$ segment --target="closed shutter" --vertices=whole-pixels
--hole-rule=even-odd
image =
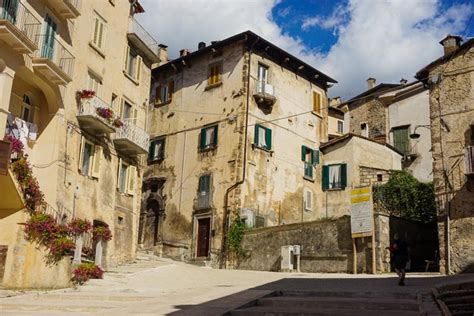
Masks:
[[[259,131],[260,125],[256,124],[255,126],[254,135],[254,145],[258,146],[259,142]]]
[[[148,161],[150,161],[150,162],[154,160],[155,153],[154,152],[156,144],[156,141],[151,141],[150,144],[148,156]]]
[[[320,153],[319,150],[313,150],[312,161],[313,165],[315,165],[319,164],[320,159],[319,157]]]
[[[322,169],[322,187],[323,191],[327,191],[329,188],[329,166],[325,165]]]
[[[128,66],[129,60],[130,48],[127,44],[126,46],[125,52],[124,65],[123,69],[127,74],[128,72]]]
[[[216,146],[217,146],[218,142],[218,126],[217,124],[214,128],[214,136],[213,145]]]
[[[305,210],[310,211],[312,210],[312,201],[313,195],[311,190],[306,190],[305,199]]]
[[[408,137],[409,133],[408,132],[408,127],[403,127],[405,128],[400,128],[394,129],[393,133],[394,137],[394,147],[399,151],[404,154],[408,153],[409,146]]]
[[[168,86],[168,101],[170,102],[172,101],[172,97],[174,92],[174,81],[171,81]]]
[[[130,165],[128,169],[127,182],[128,183],[127,187],[127,193],[131,195],[134,195],[136,179],[136,167]]]
[[[206,147],[206,130],[207,129],[203,128],[200,133],[199,136],[199,148],[200,150],[204,150]]]
[[[266,143],[266,149],[271,150],[272,148],[272,130],[270,129],[266,129],[265,137]]]
[[[117,180],[117,189],[120,189],[120,177],[122,164],[122,160],[123,159],[119,158],[118,163]]]
[[[83,157],[83,153],[85,145],[85,139],[82,135],[81,137],[80,143],[79,158],[79,165],[78,167],[79,171],[82,171]]]
[[[341,176],[341,188],[344,189],[347,187],[347,164],[341,164],[341,170],[340,168]]]
[[[321,111],[321,95],[318,93],[313,91],[313,111],[317,112],[315,113],[320,113]]]
[[[99,178],[100,172],[100,167],[102,156],[102,146],[96,145],[94,147],[94,153],[93,160],[92,171],[91,176],[95,178]]]
[[[135,79],[139,82],[141,78],[141,74],[142,64],[143,62],[142,57],[138,55],[136,59],[136,70]]]

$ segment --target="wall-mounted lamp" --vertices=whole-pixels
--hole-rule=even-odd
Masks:
[[[429,129],[430,129],[430,125],[417,125],[414,130],[412,134],[411,134],[408,136],[412,139],[419,139],[421,135],[417,133],[416,132],[417,129],[421,127],[423,127]]]

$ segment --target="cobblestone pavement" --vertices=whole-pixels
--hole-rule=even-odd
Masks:
[[[136,263],[122,266],[114,269],[106,274],[104,280],[91,280],[87,284],[76,289],[25,292],[5,291],[0,290],[0,315],[169,315],[218,315],[231,309],[235,315],[255,315],[264,314],[241,307],[260,298],[261,305],[270,305],[272,309],[282,310],[295,304],[306,308],[299,312],[319,310],[318,315],[328,314],[324,306],[351,306],[363,309],[371,302],[385,311],[383,314],[390,315],[389,307],[395,304],[408,306],[406,315],[417,314],[420,297],[417,293],[427,292],[432,286],[441,282],[452,282],[469,278],[474,279],[474,275],[465,275],[446,278],[438,275],[408,275],[406,288],[397,286],[394,275],[359,275],[337,274],[283,273],[231,270],[216,270],[204,267],[199,267],[169,260],[142,256]],[[278,293],[281,299],[261,298]],[[433,307],[434,302],[428,302],[427,306]]]

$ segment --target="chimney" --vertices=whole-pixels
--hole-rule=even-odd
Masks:
[[[183,57],[189,54],[190,53],[189,49],[181,49],[180,52],[180,57]]]
[[[376,80],[376,79],[371,77],[367,79],[368,89],[369,90],[373,88],[374,86],[375,88]]]
[[[160,65],[167,63],[169,61],[168,59],[168,55],[167,48],[168,46],[163,44],[159,44],[159,53],[158,51],[160,61]]]
[[[440,43],[444,49],[444,54],[445,56],[459,49],[460,45],[461,45],[462,37],[459,36],[449,35],[440,41]]]
[[[400,80],[400,84],[402,85],[406,85],[407,84],[407,80],[403,78]]]
[[[200,50],[206,47],[206,43],[204,42],[199,42],[198,45],[198,50]]]

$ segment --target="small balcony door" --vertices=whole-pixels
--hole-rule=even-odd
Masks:
[[[17,12],[18,10],[19,0],[4,0],[3,3],[2,13],[1,18],[4,19],[8,20],[14,24],[16,23]]]
[[[258,66],[258,92],[264,92],[265,88],[265,86],[268,82],[268,67],[260,64]]]
[[[198,227],[197,242],[196,257],[208,257],[209,255],[210,230],[210,217],[206,217],[208,218],[204,218],[198,219]]]
[[[57,29],[57,25],[55,21],[48,15],[46,15],[45,20],[45,35],[44,33],[42,52],[41,56],[44,58],[52,59],[54,51],[55,37]]]

